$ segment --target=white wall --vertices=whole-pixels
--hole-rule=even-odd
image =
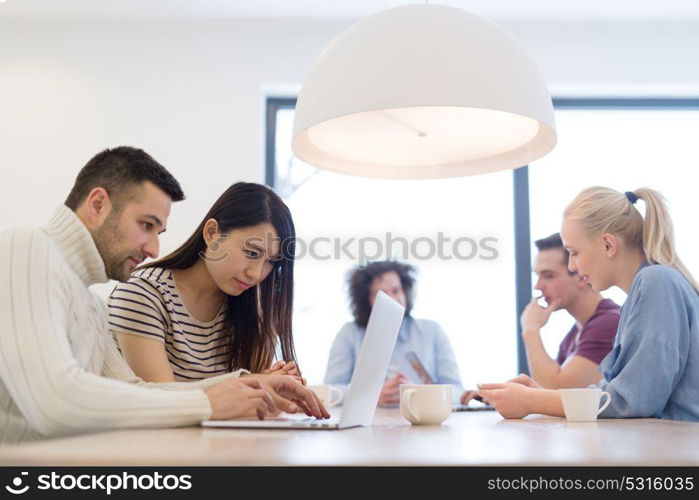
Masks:
[[[263,88],[299,84],[318,53],[350,20],[303,20],[93,21],[37,20],[0,17],[0,229],[16,225],[41,224],[65,197],[79,168],[96,152],[108,146],[127,144],[142,147],[169,168],[183,185],[189,200],[175,206],[161,249],[170,251],[189,234],[211,203],[226,186],[237,180],[262,181],[264,177]],[[663,94],[681,90],[699,95],[699,21],[606,21],[574,22],[505,20],[500,23],[523,42],[537,61],[554,92],[625,94],[638,91],[639,86]]]
[[[514,23],[503,23],[530,51],[539,64],[553,93],[636,95],[655,94],[665,96],[676,94],[699,96],[699,19],[681,21],[654,21],[648,20],[626,21],[615,20],[578,22],[533,21]]]
[[[80,167],[96,152],[108,146],[127,144],[143,147],[171,170],[182,183],[189,200],[174,210],[171,229],[163,239],[166,249],[182,239],[225,186],[237,180],[263,181],[263,85],[296,82],[321,48],[343,24],[331,23],[325,28],[314,24],[253,21],[247,22],[140,22],[87,24],[14,21],[0,21],[0,183],[0,228],[18,224],[40,224],[55,205],[64,199]]]

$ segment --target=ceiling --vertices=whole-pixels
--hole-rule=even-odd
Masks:
[[[188,19],[203,18],[221,19],[226,18],[304,17],[319,18],[360,18],[391,7],[422,2],[399,0],[134,0],[0,0],[0,18],[22,17],[37,18],[180,18]],[[450,0],[439,2],[430,2],[462,7],[482,16],[494,18],[557,19],[699,19],[699,0]]]

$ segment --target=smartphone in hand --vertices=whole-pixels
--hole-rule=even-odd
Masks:
[[[419,359],[415,352],[412,351],[405,354],[407,360],[420,379],[421,383],[426,384],[433,384],[435,383],[433,379],[427,371],[424,366]]]

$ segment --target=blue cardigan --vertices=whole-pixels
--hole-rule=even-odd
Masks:
[[[639,267],[622,310],[613,350],[604,358],[600,366],[603,379],[599,384],[602,390],[611,393],[611,403],[599,416],[609,418],[647,417],[691,421],[699,421],[699,295],[678,270],[667,266],[644,263]]]

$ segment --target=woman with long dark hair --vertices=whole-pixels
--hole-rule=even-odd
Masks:
[[[172,253],[157,261],[141,266],[126,283],[119,284],[109,298],[110,326],[128,363],[137,375],[147,381],[158,382],[199,380],[243,368],[253,373],[283,373],[301,377],[296,366],[291,324],[295,230],[291,215],[286,205],[270,188],[259,184],[239,182],[228,188],[214,204],[189,239]],[[278,352],[282,360],[272,364]]]

